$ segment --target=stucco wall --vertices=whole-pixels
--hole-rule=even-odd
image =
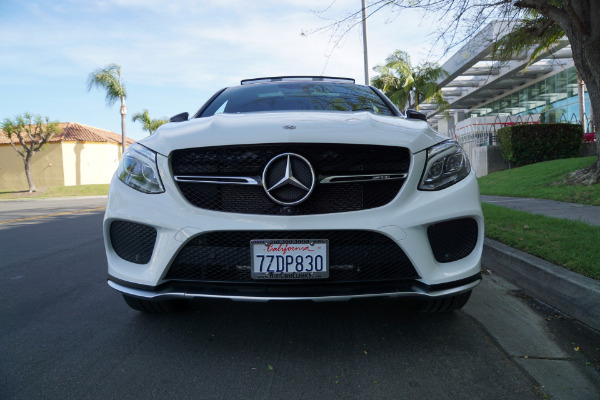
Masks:
[[[472,166],[476,173],[477,177],[481,177],[493,172],[508,169],[508,163],[503,158],[500,151],[499,146],[479,146],[473,142],[462,145],[468,156]]]
[[[117,168],[121,151],[120,144],[116,143],[74,142],[47,143],[43,150],[35,153],[32,160],[32,174],[36,187],[67,186],[95,184],[108,184]],[[26,190],[28,187],[22,159],[10,145],[0,145],[0,190]]]
[[[37,187],[64,186],[62,150],[60,143],[49,143],[44,146],[42,150],[37,152],[33,155],[31,167],[34,182]],[[29,186],[26,178],[23,160],[19,154],[8,144],[4,145],[0,145],[0,190],[27,190]],[[20,148],[19,144],[16,148]]]
[[[64,186],[95,184],[105,184],[109,183],[118,166],[120,151],[120,144],[110,143],[78,142],[62,142],[63,157],[64,163],[63,165],[65,181]]]

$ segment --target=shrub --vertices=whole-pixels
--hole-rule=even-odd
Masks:
[[[543,161],[565,158],[578,157],[583,141],[583,133],[581,125],[557,123],[558,124],[525,124],[509,126],[502,128],[498,131],[498,136],[501,152],[505,160],[517,166],[531,164]]]

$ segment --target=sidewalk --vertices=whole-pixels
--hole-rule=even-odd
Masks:
[[[556,218],[561,218],[580,221],[593,225],[600,226],[600,207],[583,205],[542,199],[491,196],[481,195],[481,201],[492,204],[526,212],[543,215]]]
[[[515,249],[493,240],[486,238],[485,240],[482,264],[493,272],[508,279],[536,298],[595,329],[600,331],[600,281],[585,277],[539,258]],[[488,203],[513,209],[551,217],[582,221],[591,225],[600,226],[600,207],[589,206],[541,199],[521,198],[481,195],[481,201]]]

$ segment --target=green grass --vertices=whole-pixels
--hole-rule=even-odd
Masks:
[[[0,191],[0,199],[38,198],[68,197],[81,196],[86,196],[107,195],[109,186],[108,184],[97,184],[93,185],[67,186],[58,187],[42,188],[38,191],[30,194],[25,190]]]
[[[600,280],[600,247],[597,242],[600,237],[600,227],[579,222],[537,215],[488,204],[482,204],[486,226],[486,236],[515,248],[526,252],[586,276]],[[600,185],[586,186],[573,186],[557,183],[566,174],[591,165],[597,158],[586,157],[549,161],[493,173],[479,179],[480,193],[486,195],[491,195],[547,199],[596,206],[600,206]]]
[[[549,161],[493,173],[479,179],[480,193],[486,195],[492,195],[518,197],[527,197],[554,200],[589,205],[600,206],[600,185],[584,186],[575,186],[553,183],[560,180],[565,174],[589,166],[595,161],[596,157],[584,157]]]
[[[590,225],[576,221],[572,221],[532,214],[486,203],[482,204],[485,220],[486,236],[515,248],[529,253],[583,275],[600,280],[600,247],[597,242],[600,237],[600,227]]]

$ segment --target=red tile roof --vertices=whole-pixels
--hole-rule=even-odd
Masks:
[[[54,135],[49,142],[74,141],[98,142],[121,143],[121,135],[114,132],[93,127],[71,122],[67,122],[58,124],[60,132]],[[8,138],[1,129],[0,131],[0,144],[9,144],[10,142]],[[126,144],[129,145],[135,143],[135,140],[126,137]],[[14,142],[16,143],[19,141],[15,138]],[[25,136],[25,141],[28,142],[26,135]]]

